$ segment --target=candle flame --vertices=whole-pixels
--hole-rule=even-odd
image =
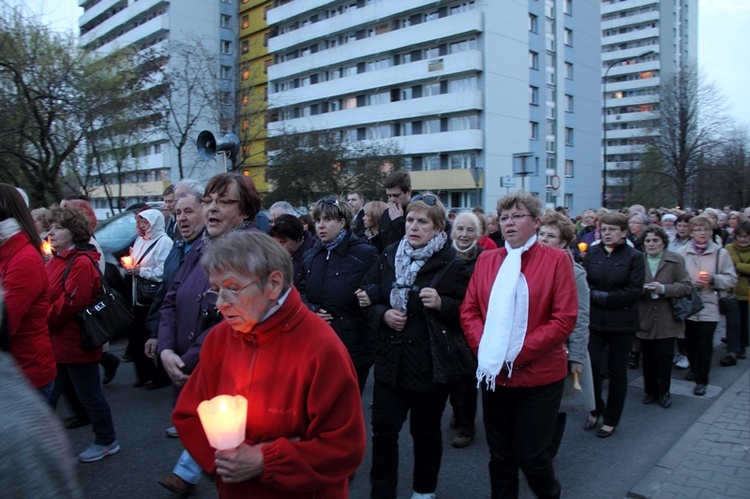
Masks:
[[[587,246],[588,246],[586,242],[581,242],[577,244],[579,251],[584,252],[587,250]]]
[[[52,253],[52,249],[53,249],[51,244],[48,240],[44,240],[42,244],[42,249],[43,253],[48,255]]]

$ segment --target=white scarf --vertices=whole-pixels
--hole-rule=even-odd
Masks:
[[[5,243],[9,239],[21,231],[20,227],[16,219],[11,217],[4,220],[0,222],[0,244]]]
[[[505,365],[508,370],[508,378],[512,377],[513,363],[523,347],[528,321],[528,305],[529,295],[527,282],[521,272],[522,253],[528,250],[537,240],[534,234],[522,247],[514,249],[506,242],[505,247],[508,253],[496,275],[490,294],[484,328],[478,351],[478,368],[476,374],[479,385],[483,379],[490,390],[495,391],[495,379]]]

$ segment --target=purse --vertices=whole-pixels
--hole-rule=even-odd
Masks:
[[[136,276],[134,285],[135,287],[135,296],[134,305],[139,306],[150,306],[153,302],[161,284],[161,282],[152,281],[147,279]],[[139,258],[135,265],[138,265],[155,246],[163,235],[162,235],[153,242]]]
[[[439,319],[436,311],[427,308],[423,308],[428,331],[433,370],[433,382],[440,384],[451,384],[467,374],[475,372],[477,368],[477,362],[467,343],[461,328],[449,327]],[[445,265],[432,282],[430,286],[434,289],[451,265]]]
[[[99,275],[102,286],[102,295],[96,302],[91,304],[76,314],[76,319],[80,326],[81,342],[83,349],[92,350],[100,347],[105,343],[113,339],[135,320],[133,316],[123,302],[122,298],[108,284],[97,264],[87,255],[75,255],[68,263],[62,277],[63,288],[73,262],[78,256],[85,256],[93,264]]]
[[[718,303],[719,311],[721,315],[729,315],[734,314],[739,312],[739,303],[737,297],[733,294],[729,294],[725,296],[721,296],[719,291],[719,298]],[[716,263],[716,269],[715,274],[718,274],[718,268],[719,258],[721,253],[721,249],[717,252]]]
[[[672,313],[675,320],[682,321],[694,315],[704,308],[704,305],[699,293],[695,288],[691,286],[691,294],[677,298],[671,298]]]

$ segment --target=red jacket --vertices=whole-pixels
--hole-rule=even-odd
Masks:
[[[55,379],[57,371],[47,323],[47,313],[49,306],[48,289],[48,279],[43,260],[38,250],[33,246],[25,233],[19,232],[0,246],[0,275],[7,309],[10,343],[10,352],[34,387],[39,388],[48,384]]]
[[[171,417],[187,451],[209,473],[215,473],[215,450],[209,446],[197,414],[198,403],[221,394],[242,395],[249,400],[245,443],[252,445],[269,441],[262,449],[264,461],[262,476],[235,484],[227,484],[216,476],[216,484],[220,497],[253,498],[345,498],[348,494],[348,478],[359,466],[364,456],[366,441],[363,415],[355,370],[346,349],[330,326],[304,306],[296,289],[292,287],[287,299],[277,312],[246,334],[237,333],[224,321],[209,332],[200,352],[200,361],[186,383]]]
[[[564,342],[575,326],[578,310],[577,290],[571,258],[565,251],[534,243],[530,249],[522,254],[522,272],[529,287],[529,305],[527,330],[523,346],[514,363],[512,377],[508,379],[505,367],[497,377],[497,384],[512,387],[529,387],[546,385],[563,379],[567,372],[567,357]],[[501,265],[507,255],[505,247],[497,250],[484,251],[479,256],[463,302],[460,308],[461,323],[468,343],[476,355],[483,332],[489,297],[493,283]]]
[[[94,302],[100,297],[102,292],[101,281],[97,269],[88,258],[82,256],[75,260],[67,277],[64,291],[62,283],[63,274],[70,258],[77,254],[87,254],[94,262],[98,262],[100,256],[91,246],[91,250],[75,248],[56,255],[47,264],[50,288],[50,304],[47,319],[56,362],[64,364],[99,362],[102,349],[86,350],[82,348],[79,324],[75,321],[75,314]]]

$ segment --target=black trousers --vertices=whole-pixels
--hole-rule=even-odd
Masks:
[[[564,379],[551,384],[535,387],[510,387],[497,386],[495,391],[489,391],[484,383],[482,389],[483,411],[487,442],[490,449],[489,472],[493,499],[508,498],[517,498],[519,493],[519,468],[523,471],[529,486],[538,498],[560,498],[561,488],[555,476],[550,448],[555,428],[564,388]]]
[[[372,440],[371,499],[392,499],[396,498],[398,475],[398,437],[406,417],[410,414],[410,431],[414,445],[413,490],[418,493],[430,493],[436,490],[442,455],[442,443],[441,420],[448,394],[447,388],[431,392],[417,392],[403,389],[380,382],[376,378],[373,392],[372,425],[373,433]]]
[[[644,387],[646,395],[657,397],[661,397],[670,392],[671,382],[671,375],[675,344],[675,338],[663,338],[665,339],[641,340],[642,356],[642,365],[644,381]]]
[[[634,334],[622,333],[612,334],[590,330],[590,334],[588,348],[591,361],[594,386],[594,391],[596,406],[594,413],[604,415],[604,424],[615,427],[619,424],[627,392],[627,364],[630,354]],[[609,387],[606,405],[602,395],[602,387],[605,375],[605,365],[609,376]]]
[[[475,421],[477,409],[477,381],[474,373],[469,373],[451,386],[449,399],[456,425],[456,433],[461,436],[472,437],[475,435]]]
[[[709,374],[711,365],[713,350],[713,336],[718,322],[701,322],[685,320],[685,335],[687,354],[690,363],[690,367],[695,377],[695,383],[707,386],[709,382]]]

